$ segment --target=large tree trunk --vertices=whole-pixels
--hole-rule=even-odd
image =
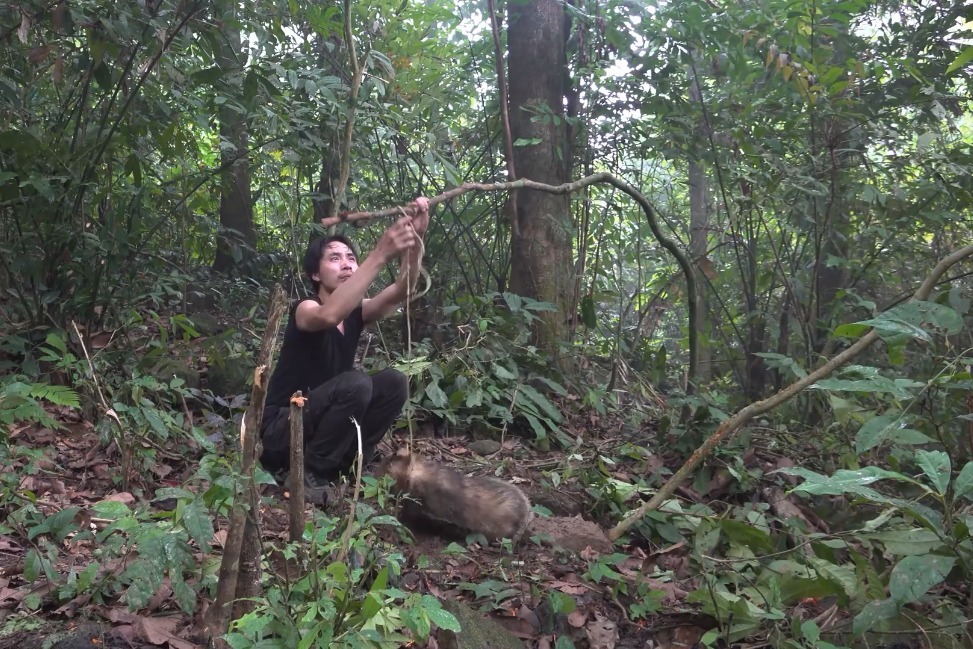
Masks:
[[[712,355],[710,315],[707,306],[708,283],[706,275],[710,270],[712,264],[707,255],[711,210],[707,181],[703,166],[695,161],[690,161],[688,175],[690,191],[690,251],[697,287],[697,317],[696,324],[699,344],[698,377],[700,382],[708,382],[712,376]]]
[[[256,243],[250,183],[247,121],[245,113],[235,111],[224,104],[219,110],[222,172],[221,176],[220,227],[217,236],[217,248],[213,269],[222,273],[230,270],[249,257]],[[226,80],[226,92],[232,103],[243,102],[243,63],[239,30],[224,27],[222,47],[219,53],[219,64]]]
[[[555,0],[531,0],[525,3],[510,3],[508,23],[508,54],[510,118],[513,139],[538,139],[538,143],[515,147],[515,169],[518,176],[553,185],[567,182],[569,161],[565,159],[567,141],[563,107],[567,66],[565,48],[567,22],[562,3]],[[557,358],[558,345],[567,335],[574,276],[572,261],[573,223],[570,211],[570,196],[522,190],[516,195],[516,227],[512,232],[511,292],[555,304],[559,312],[545,314],[535,332],[537,345]]]
[[[710,284],[707,279],[707,273],[711,274],[711,262],[708,257],[708,237],[712,212],[708,183],[705,169],[699,161],[694,159],[689,161],[688,172],[688,179],[690,191],[690,251],[697,288],[696,309],[697,317],[696,321],[697,339],[699,343],[698,380],[704,383],[710,381],[713,372],[711,336],[712,327],[707,302]],[[695,66],[692,71],[689,93],[690,101],[694,105],[702,105],[702,96]],[[706,141],[710,128],[705,115],[701,115],[698,122],[698,131],[701,141]]]

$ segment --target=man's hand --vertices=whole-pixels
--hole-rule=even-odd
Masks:
[[[429,200],[425,197],[419,197],[411,204],[416,208],[416,213],[413,217],[412,225],[416,233],[420,237],[424,236],[429,224],[430,217],[429,206]]]
[[[383,260],[387,262],[416,247],[419,237],[414,228],[414,217],[408,216],[403,216],[396,221],[381,237],[373,252],[379,254]],[[426,218],[428,222],[428,213]]]

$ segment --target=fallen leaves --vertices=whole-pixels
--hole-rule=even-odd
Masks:
[[[203,646],[180,636],[177,632],[183,629],[187,625],[185,620],[182,616],[154,617],[148,617],[129,612],[127,609],[110,609],[104,617],[117,624],[113,630],[113,634],[123,639],[131,645],[141,642],[146,642],[152,645],[177,649],[199,649]]]

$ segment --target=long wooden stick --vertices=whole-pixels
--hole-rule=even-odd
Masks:
[[[641,206],[656,241],[675,258],[683,274],[687,288],[686,298],[688,314],[689,391],[693,390],[698,380],[698,374],[697,289],[693,269],[688,257],[675,242],[663,233],[656,214],[647,198],[638,190],[626,182],[607,172],[599,172],[572,182],[559,185],[550,185],[523,178],[511,182],[493,183],[465,183],[429,199],[430,208],[471,191],[508,191],[520,189],[529,189],[557,194],[571,193],[594,184],[610,184],[630,196]],[[332,218],[322,219],[322,226],[329,227],[344,221],[356,221],[376,218],[416,214],[415,208],[409,204],[371,212],[344,212]]]
[[[235,498],[219,573],[216,598],[206,615],[204,626],[211,645],[216,646],[227,646],[222,637],[226,632],[229,624],[232,602],[243,593],[249,594],[259,587],[259,559],[252,556],[253,538],[248,545],[248,556],[242,557],[248,522],[252,527],[251,534],[255,533],[257,528],[258,502],[253,474],[257,458],[259,427],[263,412],[270,367],[276,346],[280,322],[286,309],[287,298],[281,286],[277,285],[272,296],[267,322],[255,371],[250,406],[245,415],[241,427],[241,463],[239,488]],[[253,581],[252,564],[257,561],[256,576],[258,584],[244,583],[238,589],[238,578],[243,566],[245,581]],[[255,547],[259,553],[259,541]]]
[[[729,419],[723,422],[718,428],[690,457],[659,490],[655,495],[636,510],[621,520],[609,533],[609,537],[613,542],[648,512],[657,509],[684,482],[703,459],[711,453],[720,442],[730,437],[744,424],[757,415],[764,413],[792,398],[809,386],[826,377],[858,355],[879,338],[877,330],[873,328],[858,341],[814,371],[768,398],[744,407]],[[912,297],[912,301],[926,300],[940,277],[953,265],[973,255],[973,245],[969,245],[951,254],[939,262]]]

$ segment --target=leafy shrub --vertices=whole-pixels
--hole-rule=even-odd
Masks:
[[[78,395],[71,388],[40,383],[26,383],[14,377],[9,377],[0,381],[0,442],[6,442],[8,428],[16,422],[33,422],[45,427],[53,429],[59,428],[60,424],[45,410],[42,401],[46,401],[54,405],[76,408],[80,407]]]
[[[531,328],[539,313],[552,310],[554,306],[509,293],[467,297],[445,310],[460,335],[447,347],[437,352],[428,351],[411,360],[401,360],[397,367],[409,375],[417,377],[421,388],[413,393],[413,404],[416,410],[457,425],[495,429],[508,426],[519,420],[525,422],[538,440],[544,440],[563,421],[560,412],[537,387],[542,385],[561,395],[567,394],[563,386],[547,377],[552,371],[551,361],[529,342]]]
[[[383,526],[401,527],[393,516],[379,513],[368,504],[360,502],[356,511],[354,532],[345,546],[345,525],[350,523],[315,510],[314,519],[306,526],[303,543],[284,545],[278,556],[290,566],[296,566],[297,577],[276,579],[256,603],[256,608],[233,622],[226,638],[233,649],[312,647],[396,647],[427,640],[434,625],[459,632],[458,621],[432,596],[403,591],[395,586],[404,558],[397,550],[385,549],[376,539],[377,529]],[[366,481],[366,495],[379,495],[380,503],[387,494],[388,479],[381,483],[368,477]]]

